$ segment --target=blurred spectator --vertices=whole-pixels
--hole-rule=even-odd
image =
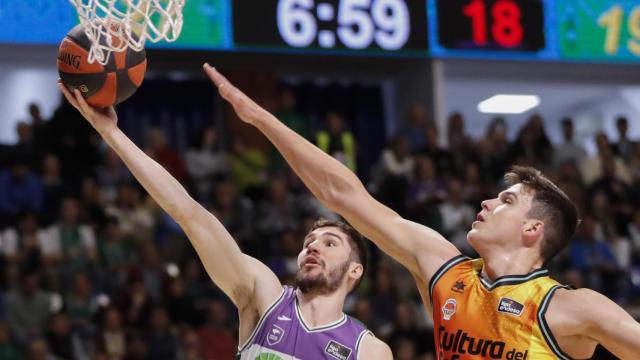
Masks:
[[[433,337],[433,334],[417,327],[411,303],[407,301],[397,301],[394,310],[395,313],[393,325],[390,333],[387,338],[389,344],[397,349],[396,358],[399,359],[411,353],[414,357],[405,357],[408,359],[414,359],[435,352],[435,348],[431,342],[425,342],[424,339]],[[401,344],[407,340],[410,344]],[[403,351],[408,354],[403,355]]]
[[[586,156],[586,152],[583,147],[574,142],[574,130],[573,119],[566,117],[561,120],[562,127],[563,142],[555,147],[554,152],[554,163],[556,167],[568,161],[572,161],[576,164],[581,164]]]
[[[200,313],[196,307],[196,298],[192,297],[187,294],[184,282],[179,276],[170,281],[164,303],[166,303],[166,308],[172,323],[181,326],[187,325],[190,326],[195,326],[201,324],[203,320]]]
[[[256,215],[258,231],[263,235],[275,238],[275,235],[287,229],[294,229],[298,227],[299,223],[297,207],[295,196],[289,191],[288,186],[285,180],[279,177],[275,177],[270,180],[267,196],[258,204]]]
[[[56,357],[61,359],[80,360],[88,360],[89,356],[84,348],[80,339],[72,331],[70,322],[68,316],[63,313],[53,314],[49,321],[49,325],[46,337],[50,351]]]
[[[72,290],[66,294],[64,300],[65,306],[71,325],[74,330],[78,331],[81,336],[86,337],[94,336],[95,328],[92,322],[94,316],[98,309],[97,299],[94,298],[93,287],[89,278],[86,274],[79,272],[74,274]]]
[[[229,327],[228,319],[229,309],[225,307],[223,302],[214,300],[209,303],[207,310],[207,323],[201,327],[198,331],[200,351],[204,359],[231,359],[236,355],[238,345],[233,330]]]
[[[496,117],[489,123],[485,136],[478,143],[475,150],[476,154],[469,154],[474,156],[484,180],[492,182],[501,177],[506,169],[509,155],[509,149],[510,145],[507,141],[507,127],[505,119],[501,117]]]
[[[231,173],[234,181],[239,191],[255,198],[259,196],[267,180],[267,172],[269,164],[267,157],[259,150],[246,146],[241,139],[237,138],[232,141],[232,153],[230,161]]]
[[[120,228],[118,219],[115,217],[108,217],[104,228],[99,237],[98,246],[98,251],[100,263],[103,269],[110,274],[105,280],[107,289],[111,290],[115,290],[120,286],[124,284],[129,266],[135,263],[134,241],[131,237],[124,234]]]
[[[295,132],[308,139],[310,139],[310,133],[308,121],[305,117],[296,110],[296,97],[293,91],[284,86],[279,89],[278,105],[273,115],[289,128]],[[286,162],[280,153],[273,147],[270,155],[271,159],[271,168],[273,172],[279,172],[287,167]]]
[[[392,274],[390,270],[385,268],[379,268],[374,277],[374,283],[371,294],[369,297],[372,311],[375,315],[371,329],[375,332],[385,332],[385,328],[389,327],[393,321],[394,311],[393,307],[389,306],[391,304],[395,304],[398,299],[397,294],[396,285],[393,280]]]
[[[171,333],[170,324],[170,320],[166,310],[162,307],[156,307],[151,311],[150,322],[150,330],[147,339],[147,346],[148,358],[156,360],[171,360],[176,359],[178,350],[178,343],[176,337]]]
[[[185,161],[188,173],[195,187],[196,195],[196,199],[203,199],[210,194],[215,180],[219,177],[225,175],[228,171],[227,155],[220,149],[218,135],[217,131],[212,127],[209,127],[197,132],[189,150],[185,153]]]
[[[594,220],[591,216],[587,215],[583,219],[575,239],[571,242],[570,249],[570,261],[571,267],[577,270],[581,273],[585,286],[608,296],[614,295],[617,289],[611,287],[616,285],[615,279],[619,274],[619,268],[614,255],[607,242],[602,239],[596,238],[595,225]]]
[[[614,144],[611,144],[612,150],[615,155],[620,157],[623,161],[627,162],[630,160],[633,150],[633,146],[634,142],[628,138],[628,121],[626,117],[621,116],[616,119],[616,126],[618,134],[618,142]]]
[[[38,338],[34,338],[28,343],[27,358],[29,360],[58,360],[50,351],[46,341],[39,337]]]
[[[448,135],[448,148],[453,161],[453,172],[457,175],[461,174],[464,168],[465,163],[472,146],[472,142],[470,138],[466,133],[465,128],[465,123],[462,114],[458,112],[455,112],[449,116],[447,137]]]
[[[200,360],[204,359],[201,354],[199,340],[197,332],[191,329],[185,329],[182,335],[178,356],[178,359],[183,360]]]
[[[309,138],[309,126],[305,117],[296,111],[296,96],[292,90],[286,87],[281,87],[280,92],[279,90],[278,106],[274,114],[279,120],[289,128],[306,138]]]
[[[390,146],[383,150],[381,158],[381,163],[383,176],[391,176],[403,178],[408,181],[412,178],[414,169],[414,160],[410,152],[409,144],[406,138],[400,136],[396,136],[391,141]]]
[[[512,162],[520,164],[533,166],[539,169],[544,169],[548,168],[553,156],[553,148],[549,139],[545,131],[543,121],[540,115],[536,114],[530,117],[526,125],[520,130],[515,142],[512,146],[511,152]]]
[[[6,298],[7,324],[12,334],[19,344],[25,345],[29,339],[34,337],[43,335],[47,320],[50,314],[51,302],[50,296],[40,288],[40,284],[39,275],[33,271],[29,273],[23,273],[20,278],[20,286],[9,291]]]
[[[338,160],[354,172],[356,172],[356,143],[353,135],[345,126],[343,116],[335,111],[327,112],[326,119],[326,130],[319,131],[316,135],[316,143],[318,147]]]
[[[10,338],[9,330],[6,323],[0,321],[0,359],[5,360],[17,360],[22,359],[18,352],[11,343]]]
[[[13,219],[22,211],[38,211],[42,209],[43,195],[43,190],[40,178],[32,172],[28,164],[19,159],[15,158],[9,170],[0,170],[0,218],[3,218],[4,226]]]
[[[106,213],[105,204],[103,201],[101,192],[98,184],[95,178],[91,176],[86,176],[81,180],[80,197],[80,204],[81,210],[80,221],[90,226],[95,231],[96,231],[103,227],[106,221]]]
[[[620,233],[624,233],[626,225],[629,221],[632,215],[633,209],[633,205],[638,200],[634,198],[631,188],[617,175],[615,167],[615,160],[611,154],[603,156],[601,176],[593,182],[589,188],[590,193],[601,191],[605,194],[613,212],[616,224],[616,231]]]
[[[429,125],[426,108],[421,104],[416,103],[411,106],[408,112],[409,114],[407,123],[399,130],[399,135],[407,140],[411,151],[413,152],[422,151],[427,147],[427,132]]]
[[[460,249],[466,250],[465,253],[473,255],[473,251],[468,244],[466,240],[466,235],[469,230],[472,223],[476,217],[476,213],[471,206],[463,202],[462,196],[463,194],[463,184],[461,180],[453,178],[448,184],[448,196],[447,200],[440,204],[438,207],[442,221],[442,235],[446,238]]]
[[[72,189],[69,189],[61,175],[61,170],[59,158],[55,154],[49,153],[44,155],[42,163],[42,176],[43,198],[42,214],[45,225],[53,222],[60,208],[60,205],[64,196],[69,194]]]
[[[143,237],[141,235],[150,233],[154,226],[154,218],[150,210],[143,205],[142,191],[136,183],[122,183],[117,188],[117,195],[115,201],[111,204],[106,206],[106,214],[118,219],[118,225],[123,236],[136,236],[139,238]]]
[[[254,206],[250,199],[238,193],[236,184],[229,178],[223,178],[214,185],[213,194],[213,201],[211,205],[211,210],[230,233],[235,234],[234,238],[238,241],[242,242],[252,237],[254,224]]]
[[[45,230],[45,238],[41,250],[46,262],[54,271],[59,270],[61,277],[61,285],[66,286],[70,283],[72,274],[78,271],[89,271],[95,260],[97,255],[95,234],[92,228],[79,222],[79,204],[77,199],[71,198],[65,198],[62,202],[59,221]]]
[[[102,196],[108,202],[112,201],[116,198],[117,192],[117,187],[119,184],[126,183],[133,181],[133,177],[129,170],[118,156],[113,149],[107,148],[104,153],[104,159],[102,164],[96,170],[98,182],[101,186]]]
[[[389,147],[385,148],[382,153],[378,170],[372,184],[371,189],[377,196],[377,198],[397,212],[402,212],[407,191],[414,172],[414,159],[410,152],[409,145],[406,139],[400,136],[396,136],[391,141]]]
[[[39,228],[36,214],[32,212],[27,212],[19,216],[16,228],[10,227],[6,228],[0,235],[1,242],[0,249],[5,261],[6,282],[12,287],[16,285],[20,270],[35,271],[40,268],[42,259],[41,252],[41,247],[44,246],[45,238],[44,232]]]
[[[598,132],[595,136],[596,144],[598,153],[593,156],[588,157],[582,162],[581,168],[584,184],[589,185],[594,181],[602,176],[603,162],[610,161],[614,163],[615,167],[615,173],[617,177],[626,183],[631,184],[631,175],[628,168],[621,159],[613,154],[607,135],[603,132]]]
[[[429,226],[435,229],[441,228],[441,220],[438,211],[433,206],[446,198],[446,184],[444,180],[439,177],[431,157],[420,155],[416,157],[416,174],[414,179],[409,188],[406,200],[406,206],[408,217],[416,221]]]
[[[292,229],[286,229],[280,233],[279,238],[278,245],[270,258],[265,263],[278,277],[283,284],[293,284],[294,279],[298,269],[298,256],[302,248],[301,238],[297,232]]]
[[[104,310],[101,329],[97,337],[97,342],[96,347],[98,352],[106,354],[109,360],[123,360],[126,353],[126,334],[123,325],[121,313],[115,308],[111,307]]]
[[[187,174],[185,164],[182,158],[175,148],[171,147],[168,141],[166,134],[163,129],[157,128],[153,128],[147,134],[147,146],[145,152],[176,178],[179,182],[183,182],[186,178]]]
[[[632,181],[637,193],[640,188],[640,141],[632,143],[632,151],[628,165],[629,170],[632,178]]]

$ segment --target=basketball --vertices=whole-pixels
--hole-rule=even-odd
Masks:
[[[89,51],[92,43],[85,34],[81,25],[76,25],[65,37],[59,47],[57,64],[59,74],[63,84],[72,91],[77,88],[90,105],[98,107],[106,107],[117,104],[129,98],[142,83],[146,69],[146,55],[144,50],[138,51],[133,50],[128,47],[122,51],[109,54],[108,62],[103,66],[96,61],[92,63],[88,63]]]

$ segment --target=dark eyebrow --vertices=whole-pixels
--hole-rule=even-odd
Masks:
[[[329,235],[329,236],[337,238],[338,240],[342,242],[344,241],[340,236],[335,233],[331,232],[326,232],[323,234]]]

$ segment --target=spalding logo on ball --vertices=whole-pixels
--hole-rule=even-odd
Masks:
[[[60,45],[57,63],[60,77],[63,83],[69,90],[78,89],[89,104],[98,107],[106,107],[120,103],[130,97],[142,83],[146,69],[147,62],[144,49],[140,51],[131,50],[128,46],[124,51],[110,53],[107,65],[100,65],[97,61],[92,64],[88,63],[89,51],[91,43],[85,34],[81,25],[77,25],[68,33]]]

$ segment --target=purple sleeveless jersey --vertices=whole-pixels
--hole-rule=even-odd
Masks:
[[[282,295],[271,305],[260,319],[255,329],[246,342],[244,346],[240,347],[237,359],[246,360],[357,360],[358,347],[362,339],[369,331],[358,321],[346,315],[336,322],[321,327],[311,328],[306,324],[298,307],[298,303],[294,288],[284,286]]]

